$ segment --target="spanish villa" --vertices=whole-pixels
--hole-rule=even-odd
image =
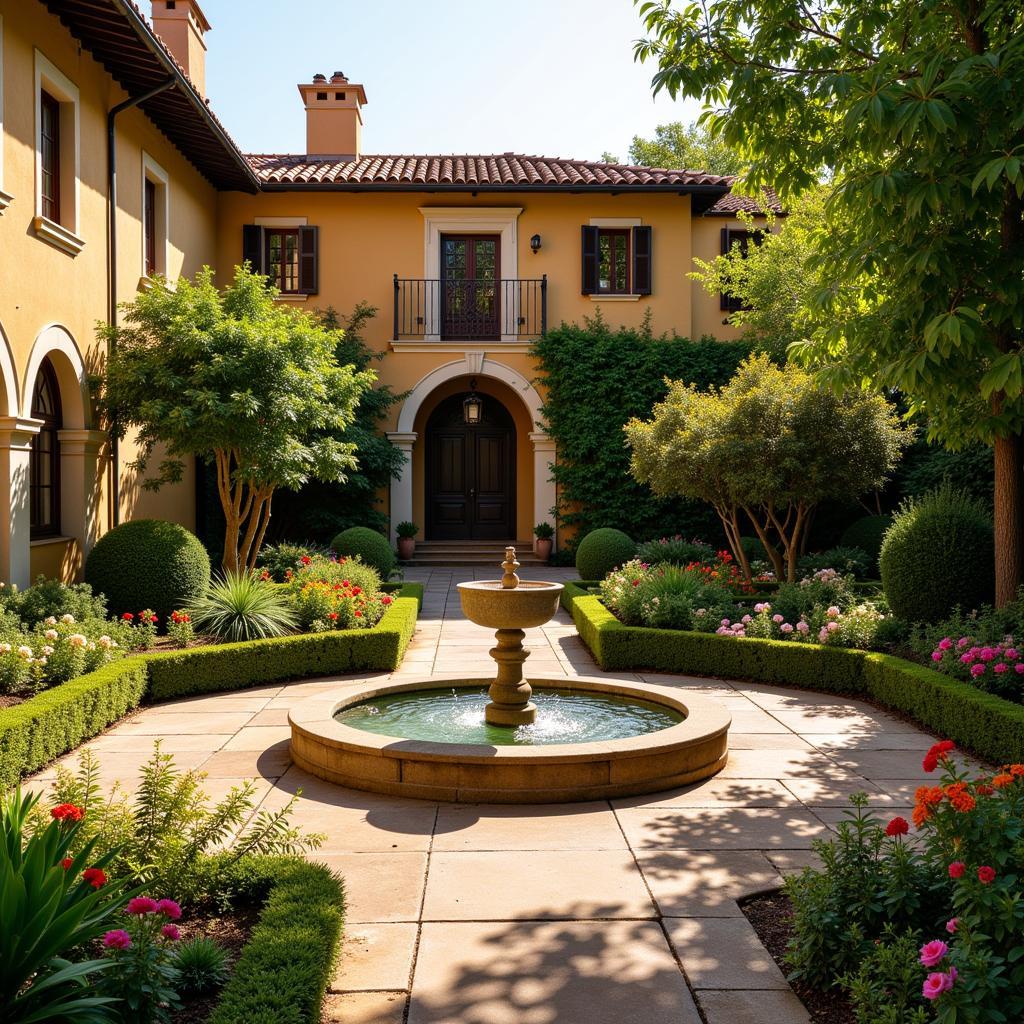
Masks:
[[[529,344],[551,325],[600,313],[612,324],[638,325],[649,311],[654,330],[729,338],[735,329],[722,322],[730,299],[710,296],[686,276],[695,257],[710,258],[744,233],[738,211],[757,212],[754,203],[730,193],[732,179],[692,170],[667,170],[508,153],[492,155],[369,155],[360,142],[368,91],[339,72],[298,84],[308,139],[304,154],[243,154],[204,98],[207,21],[195,0],[154,0],[149,20],[130,0],[4,0],[0,10],[0,507],[8,519],[0,533],[0,578],[23,584],[40,573],[74,579],[95,539],[119,521],[155,515],[194,528],[202,470],[157,493],[145,491],[131,469],[132,439],[113,445],[91,405],[89,377],[103,361],[94,328],[159,274],[171,282],[211,264],[223,281],[246,259],[280,289],[280,301],[305,309],[349,310],[364,300],[380,309],[366,337],[373,348],[390,353],[378,372],[405,400],[396,406],[387,436],[408,455],[403,473],[380,498],[392,524],[413,519],[432,541],[501,541],[529,537],[534,524],[548,519],[556,497],[549,469],[558,453],[540,425],[542,396]],[[462,404],[473,393],[482,399],[479,429],[466,429]]]

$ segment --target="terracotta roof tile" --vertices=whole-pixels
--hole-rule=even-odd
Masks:
[[[297,154],[252,154],[247,157],[262,185],[297,185],[396,186],[503,187],[658,188],[686,190],[695,186],[729,189],[734,178],[685,169],[660,169],[599,162],[504,153],[492,155],[362,155],[355,159]]]
[[[776,214],[783,214],[784,211],[774,189],[764,189],[765,202],[761,202],[751,197],[728,192],[720,198],[704,214],[708,216],[733,216],[739,212],[755,214],[762,214],[769,210]]]

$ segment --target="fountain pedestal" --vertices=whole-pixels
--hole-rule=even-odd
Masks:
[[[525,631],[518,628],[501,628],[494,633],[498,644],[488,652],[497,664],[497,674],[488,691],[491,703],[485,707],[485,719],[489,724],[512,727],[534,723],[536,716],[536,707],[532,702],[532,685],[524,678],[523,665],[530,652],[523,647]]]

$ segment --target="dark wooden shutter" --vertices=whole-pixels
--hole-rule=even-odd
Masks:
[[[599,271],[599,228],[595,226],[583,225],[582,230],[582,282],[581,291],[586,295],[598,293]]]
[[[634,226],[632,230],[632,290],[634,294],[643,295],[650,295],[652,291],[653,270],[652,263],[652,230],[650,226]]]
[[[720,310],[729,312],[738,310],[741,307],[739,301],[733,297],[728,292],[724,291],[720,293]],[[732,244],[733,238],[733,234],[728,227],[721,228],[721,253],[723,256],[729,254]]]
[[[264,274],[265,268],[264,227],[257,225],[243,225],[243,249],[242,258],[243,262],[248,262],[255,273]]]
[[[318,290],[318,227],[299,227],[299,292],[303,294],[316,294]]]

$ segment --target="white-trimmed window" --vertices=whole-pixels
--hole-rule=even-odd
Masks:
[[[0,214],[11,202],[13,197],[3,189],[4,175],[4,91],[3,87],[4,71],[4,52],[3,19],[0,15]]]
[[[169,214],[169,176],[147,153],[142,152],[141,206],[142,236],[142,278],[149,278],[167,274],[167,261]]]
[[[85,244],[79,235],[80,153],[80,117],[78,88],[37,49],[35,55],[35,127],[36,153],[35,190],[36,194],[34,227],[36,235],[73,256],[78,254]]]

